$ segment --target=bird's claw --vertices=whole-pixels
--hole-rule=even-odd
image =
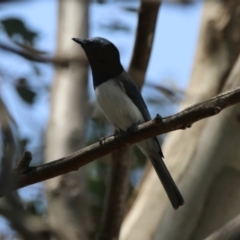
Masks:
[[[102,137],[98,139],[100,146],[104,145],[103,144],[103,143],[107,137]]]
[[[161,115],[157,114],[154,120],[155,120],[156,124],[158,124],[162,123],[163,119],[162,119]]]
[[[162,116],[159,114],[157,114],[156,117],[157,118],[162,120]]]
[[[135,132],[137,127],[140,123],[135,123],[131,125],[127,130],[127,132],[131,133]]]

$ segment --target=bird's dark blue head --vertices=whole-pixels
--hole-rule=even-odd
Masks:
[[[74,41],[81,45],[83,49],[85,52],[90,64],[92,71],[94,88],[95,88],[102,83],[107,81],[108,80],[117,76],[123,72],[123,68],[120,61],[120,55],[118,50],[115,45],[106,39],[104,38],[99,37],[95,37],[93,38],[81,40],[83,39],[73,38]]]

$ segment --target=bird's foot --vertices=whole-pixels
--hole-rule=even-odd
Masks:
[[[161,116],[162,115],[157,114],[155,118],[156,119],[154,119],[157,124],[159,123],[160,124],[163,120]]]
[[[98,139],[98,141],[101,147],[103,144],[103,143],[107,137],[102,137]]]
[[[135,123],[130,126],[127,130],[128,133],[134,133],[136,131],[137,127],[140,123],[139,121],[139,123]]]

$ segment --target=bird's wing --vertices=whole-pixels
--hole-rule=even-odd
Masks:
[[[140,111],[145,121],[147,121],[151,120],[151,117],[149,113],[148,109],[142,96],[138,88],[129,75],[124,71],[121,75],[119,75],[117,79],[119,85],[128,96],[138,108]],[[157,144],[158,148],[158,152],[159,152],[162,158],[164,158],[164,156],[163,154],[160,146],[157,137],[153,137],[153,139]]]
[[[129,75],[125,72],[124,72],[117,78],[120,86],[124,91],[137,107],[140,111],[145,121],[149,121],[151,118],[149,112],[141,94],[138,88],[133,81]]]

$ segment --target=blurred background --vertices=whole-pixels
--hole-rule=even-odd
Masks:
[[[96,103],[92,83],[92,75],[81,47],[72,41],[71,37],[84,38],[100,36],[113,42],[119,49],[123,66],[127,71],[134,58],[134,46],[139,39],[136,34],[141,10],[148,1],[92,0],[10,0],[0,2],[0,85],[1,167],[1,186],[10,182],[7,174],[26,149],[32,152],[33,158],[30,165],[35,166],[64,157],[113,133],[114,129],[110,126]],[[188,189],[199,189],[184,183],[182,175],[188,176],[188,183],[196,177],[196,184],[201,185],[200,177],[188,172],[192,165],[197,166],[192,159],[197,155],[203,130],[203,124],[195,130],[190,129],[193,135],[185,138],[179,135],[174,142],[172,135],[168,136],[163,148],[168,163],[173,170],[173,174],[187,198],[185,207],[194,214],[196,204],[201,206],[198,210],[192,225],[187,231],[179,228],[190,217],[179,210],[178,227],[170,223],[176,217],[164,197],[161,213],[152,205],[153,210],[148,216],[152,225],[141,234],[142,219],[145,213],[136,215],[137,199],[141,199],[141,192],[151,173],[150,166],[145,157],[135,146],[132,150],[129,172],[126,176],[127,182],[125,186],[126,196],[117,225],[117,229],[111,236],[111,225],[107,224],[106,210],[111,202],[107,194],[111,177],[112,155],[103,157],[89,164],[78,171],[27,187],[19,190],[11,196],[0,199],[0,239],[97,239],[118,239],[122,218],[124,221],[120,239],[202,239],[231,219],[234,214],[228,214],[227,218],[201,232],[194,223],[204,221],[199,212],[210,213],[193,199],[197,195]],[[182,101],[181,108],[186,107],[215,95],[223,90],[225,82],[238,56],[239,33],[239,13],[236,1],[179,1],[149,1],[148,4],[154,4],[158,9],[154,25],[152,49],[143,77],[144,82],[137,81],[153,118],[159,113],[163,118],[177,112]],[[176,227],[175,235],[169,231],[160,234],[157,230],[160,225]],[[205,192],[209,191],[214,177],[207,180]],[[162,223],[161,216],[167,211],[167,220]],[[209,169],[207,164],[212,160],[206,159],[203,169]],[[149,198],[162,199],[158,196],[148,194]],[[131,214],[136,218],[135,222],[129,222]],[[182,142],[173,152],[176,141]],[[159,136],[160,143],[164,141],[165,136]],[[198,201],[205,202],[209,195],[205,194],[205,198]],[[216,177],[220,168],[213,170]],[[113,223],[118,217],[109,217]],[[192,160],[178,160],[179,157]],[[221,156],[228,152],[228,148]],[[236,36],[231,36],[234,31]],[[206,171],[201,176],[206,176]],[[115,182],[114,187],[119,187]]]

